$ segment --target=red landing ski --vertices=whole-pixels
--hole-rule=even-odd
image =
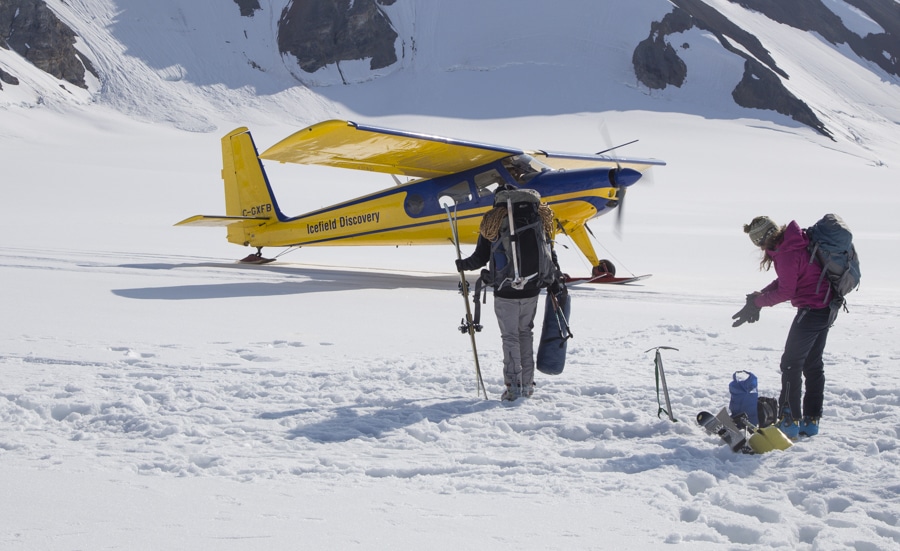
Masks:
[[[569,277],[566,279],[566,283],[576,285],[588,283],[595,284],[625,284],[632,283],[649,278],[653,274],[647,274],[636,276],[617,277],[607,273],[586,277]]]
[[[276,259],[272,258],[273,259],[263,257],[261,253],[261,248],[259,248],[257,252],[249,255],[238,262],[248,264],[264,264],[269,263],[274,261]]]

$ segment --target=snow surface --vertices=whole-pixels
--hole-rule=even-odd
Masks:
[[[240,24],[265,28],[286,2],[266,2],[251,22],[230,19],[203,3],[160,2],[149,12],[139,1],[81,1],[50,3],[69,16],[104,67],[124,69],[92,100],[1,91],[0,126],[4,194],[0,344],[0,546],[4,549],[497,549],[895,549],[900,543],[900,290],[897,286],[900,149],[898,83],[817,39],[735,9],[731,16],[765,37],[772,54],[835,129],[835,142],[776,115],[740,109],[689,86],[650,94],[633,84],[600,39],[590,46],[610,71],[602,84],[561,49],[556,58],[538,38],[468,62],[423,39],[405,70],[356,86],[306,90],[270,57],[264,73],[249,66],[204,68],[197,64],[218,34],[241,35]],[[489,297],[478,347],[490,401],[476,397],[469,339],[456,329],[464,310],[452,269],[453,247],[300,249],[262,267],[234,264],[249,251],[226,243],[223,230],[171,227],[188,215],[223,213],[219,137],[247,123],[261,149],[308,123],[336,116],[375,124],[520,147],[589,152],[638,137],[626,154],[667,160],[629,193],[622,238],[615,236],[613,216],[592,222],[603,251],[624,272],[654,276],[630,287],[573,287],[572,339],[565,373],[539,377],[534,398],[501,406],[501,353]],[[777,395],[779,355],[794,311],[785,304],[765,311],[756,325],[730,327],[745,294],[771,281],[740,226],[758,214],[809,224],[826,212],[839,212],[855,231],[864,281],[828,337],[823,433],[781,453],[735,456],[692,423],[695,412],[727,406],[729,380],[736,369],[756,372],[762,395]],[[324,168],[266,165],[283,210],[293,215],[388,185],[389,178]],[[645,34],[647,12],[666,13],[665,2],[642,2],[639,9],[618,8],[614,37]],[[652,351],[655,346],[673,346],[662,353],[677,424],[658,417]],[[418,23],[439,21],[441,2],[396,3]],[[560,241],[561,263],[573,275],[588,270],[572,244]],[[152,32],[172,37],[172,48],[152,49]],[[710,90],[726,88],[713,71],[700,71]],[[810,73],[786,56],[807,51]],[[135,20],[154,19],[154,29],[143,37]],[[728,57],[711,60],[727,74]],[[581,77],[601,87],[575,86]]]

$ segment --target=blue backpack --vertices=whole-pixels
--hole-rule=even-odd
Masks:
[[[759,426],[757,377],[753,373],[746,371],[736,371],[733,375],[733,380],[729,384],[730,398],[729,409],[732,417],[736,417],[745,413],[751,424]],[[746,375],[740,378],[741,373]]]
[[[830,286],[829,293],[826,298],[835,314],[842,306],[846,310],[845,295],[856,289],[860,283],[860,263],[852,239],[852,233],[841,217],[835,214],[826,214],[823,218],[804,231],[810,240],[808,249],[810,253],[810,263],[817,261],[822,268],[819,286],[827,276]]]

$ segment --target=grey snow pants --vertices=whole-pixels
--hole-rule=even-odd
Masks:
[[[523,389],[529,389],[533,385],[535,365],[533,343],[533,329],[539,296],[517,299],[501,298],[494,296],[494,309],[501,335],[502,342],[504,369],[504,381],[506,385],[521,385]]]

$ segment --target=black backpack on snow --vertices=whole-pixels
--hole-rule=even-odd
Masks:
[[[489,283],[497,290],[509,288],[519,290],[544,288],[556,281],[557,271],[552,259],[550,238],[545,230],[539,210],[541,204],[540,195],[535,191],[528,189],[499,190],[495,196],[495,206],[507,206],[507,215],[500,220],[499,236],[491,245],[491,255],[489,263]]]
[[[835,214],[826,214],[823,218],[804,231],[810,240],[808,249],[811,255],[810,262],[817,261],[822,268],[819,284],[827,278],[830,289],[826,298],[832,310],[832,317],[836,316],[838,310],[842,307],[846,310],[845,295],[856,289],[860,283],[860,263],[852,239],[852,233],[841,217]]]

